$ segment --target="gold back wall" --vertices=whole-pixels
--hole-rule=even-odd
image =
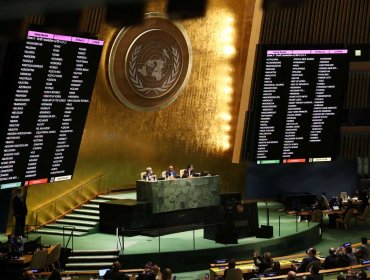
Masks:
[[[133,187],[140,174],[147,166],[151,166],[158,176],[170,163],[178,170],[186,167],[187,163],[193,163],[197,171],[207,170],[221,175],[221,188],[225,191],[243,191],[246,166],[242,164],[232,164],[231,160],[236,122],[240,99],[254,6],[254,0],[209,0],[206,16],[202,18],[184,20],[178,23],[183,25],[191,40],[193,56],[193,64],[189,82],[182,93],[173,104],[159,111],[153,112],[136,112],[122,105],[114,96],[108,80],[107,65],[110,47],[119,29],[104,23],[100,26],[98,37],[106,41],[82,140],[73,180],[66,182],[35,186],[30,187],[28,194],[28,202],[31,210],[36,209],[44,204],[101,175],[107,175],[107,184],[112,189]],[[148,1],[147,12],[165,12],[165,1]]]

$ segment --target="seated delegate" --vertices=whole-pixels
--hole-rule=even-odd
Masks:
[[[174,169],[172,165],[171,164],[168,168],[168,170],[166,172],[166,179],[171,178],[175,178],[177,175],[177,173]]]
[[[156,175],[154,175],[151,167],[148,167],[146,170],[146,172],[143,177],[143,180],[148,181],[156,181]]]
[[[189,164],[185,170],[183,175],[181,176],[184,178],[192,177],[193,176],[195,172],[194,171],[193,165],[191,164]]]

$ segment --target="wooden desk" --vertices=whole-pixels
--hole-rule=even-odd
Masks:
[[[302,261],[303,258],[307,256],[304,252],[303,254],[299,254],[280,257],[273,258],[274,261],[279,261],[281,270],[285,270],[290,268],[293,266],[297,265],[297,261]],[[236,263],[236,267],[242,270],[244,275],[245,274],[251,274],[257,272],[258,268],[255,266],[253,260],[247,260],[249,261],[239,262]],[[224,264],[224,266],[211,267],[210,270],[210,279],[214,279],[218,276],[222,276],[224,275],[224,271],[227,267],[227,264]],[[325,258],[320,258],[321,262],[323,262]]]
[[[353,269],[359,269],[369,266],[367,265],[356,265],[352,266],[344,267],[339,268],[322,270],[319,271],[320,274],[325,274],[338,273],[343,271],[347,271]],[[267,277],[261,277],[261,279],[272,279],[270,280],[277,279],[286,279],[287,275],[277,275],[279,276]],[[302,273],[297,273],[297,278],[300,277],[310,275],[310,273],[308,272],[304,272]]]
[[[341,202],[345,205],[348,204],[349,201],[354,205],[360,205],[362,204],[362,200],[356,199],[349,199],[351,200]]]
[[[19,265],[25,265],[30,263],[32,259],[33,254],[26,254],[21,257],[16,259],[10,259],[9,262],[10,264]],[[54,245],[47,248],[42,249],[48,251],[48,254],[50,254],[56,245]]]
[[[305,211],[288,211],[287,213],[288,215],[297,216],[311,216],[313,212],[312,210],[309,210]],[[345,211],[345,209],[334,210],[330,209],[331,210],[322,210],[322,214],[326,215],[330,215],[335,214],[342,215]]]
[[[303,253],[300,254],[290,255],[273,258],[274,261],[279,261],[281,269],[289,269],[291,266],[297,264],[292,260],[301,260],[308,255]],[[251,273],[258,268],[254,266],[254,260],[245,260],[236,262],[236,267],[242,269],[243,273]],[[227,267],[227,263],[222,264],[211,264],[210,273],[210,279],[214,279],[218,276],[224,276],[224,271]],[[281,279],[286,278],[286,275],[278,275],[280,276],[270,277],[267,279]],[[361,242],[350,245],[354,248],[361,246]],[[310,273],[301,273],[298,275],[306,275]],[[320,258],[321,262],[324,262],[324,258]],[[342,268],[338,268],[339,271],[344,269]],[[318,251],[317,253],[318,257],[320,257]],[[324,271],[332,271],[333,269],[329,270]],[[355,268],[355,266],[352,267]]]

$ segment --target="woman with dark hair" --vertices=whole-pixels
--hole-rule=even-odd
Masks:
[[[187,168],[185,169],[182,177],[185,178],[192,177],[194,173],[194,169],[192,164],[187,165]]]

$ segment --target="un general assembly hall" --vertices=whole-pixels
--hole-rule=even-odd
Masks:
[[[7,0],[0,3],[0,214],[0,280],[73,279],[190,280],[293,279],[315,280],[370,279],[370,177],[370,0],[83,0],[77,1]]]

